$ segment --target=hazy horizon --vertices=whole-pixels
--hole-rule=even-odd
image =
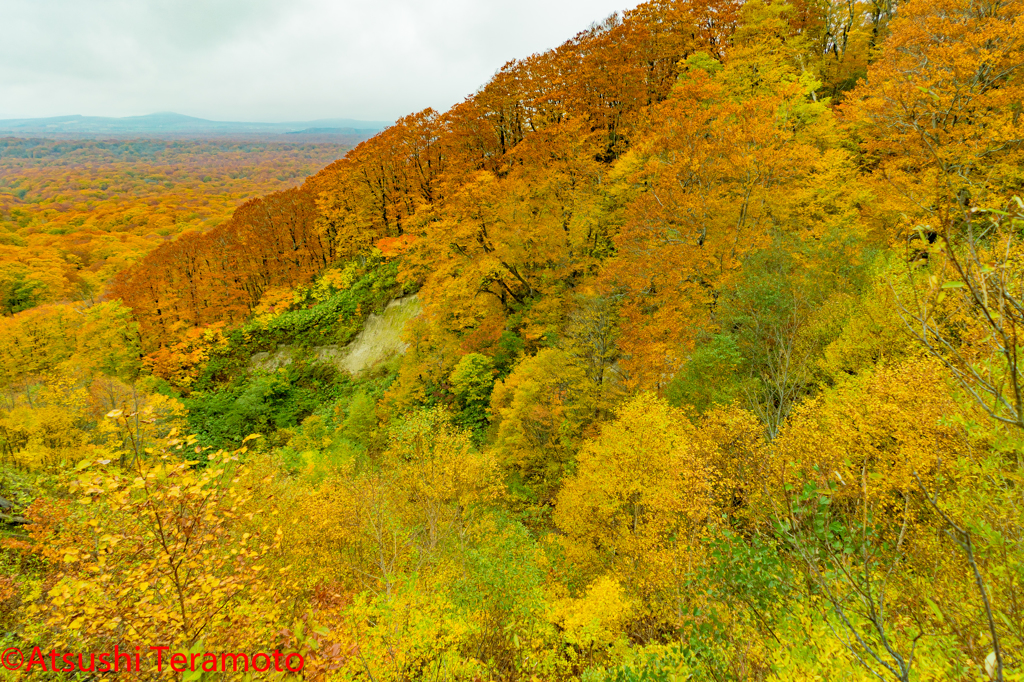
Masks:
[[[237,123],[278,125],[295,124],[322,123],[355,124],[362,123],[391,125],[395,120],[383,121],[372,121],[364,119],[354,119],[345,117],[310,119],[294,119],[279,121],[272,121],[251,119],[247,120],[239,119],[234,120],[205,118],[175,111],[157,111],[145,114],[122,116],[109,116],[90,114],[70,113],[47,116],[17,117],[0,117],[0,122],[21,121],[42,121],[79,118],[84,119],[104,119],[118,121],[164,117],[182,117],[210,123]]]
[[[277,123],[337,119],[391,121],[429,106],[443,111],[476,91],[507,61],[550,49],[613,12],[637,5],[623,0],[567,0],[556,5],[540,0],[523,0],[512,13],[506,7],[461,0],[384,0],[375,4],[303,0],[285,5],[264,0],[146,0],[128,4],[120,0],[56,0],[44,4],[28,0],[11,0],[5,10],[7,40],[0,44],[0,120],[79,116],[120,118],[171,112],[212,121]]]
[[[337,143],[356,144],[391,125],[392,121],[370,121],[351,119],[320,119],[308,121],[270,122],[248,121],[219,121],[188,116],[174,112],[159,112],[150,115],[127,117],[98,117],[74,115],[50,117],[15,119],[0,119],[0,137],[32,137],[64,139],[135,138],[171,139],[194,138],[224,138],[305,141],[316,139]]]
[[[338,121],[342,120],[365,123],[382,123],[393,124],[399,117],[387,120],[371,120],[364,118],[355,118],[347,116],[315,117],[289,117],[274,119],[251,116],[247,117],[214,117],[202,116],[184,111],[151,111],[143,113],[119,115],[111,115],[100,113],[74,111],[34,116],[6,115],[0,108],[0,121],[27,121],[56,119],[77,117],[86,118],[123,120],[173,114],[215,123],[248,123],[271,124],[310,123],[326,121]]]

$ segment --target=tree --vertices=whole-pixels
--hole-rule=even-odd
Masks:
[[[1022,343],[1019,337],[1024,331],[1024,296],[1019,259],[1022,247],[1018,234],[1024,223],[1024,205],[1018,197],[1010,213],[999,211],[967,211],[959,223],[954,215],[945,217],[940,242],[928,251],[936,257],[925,278],[911,272],[909,296],[897,301],[903,320],[928,352],[948,368],[957,381],[995,421],[1024,429],[1024,370],[1019,359]]]
[[[490,495],[494,462],[488,454],[480,453],[474,448],[468,431],[452,423],[450,416],[443,410],[435,408],[412,413],[390,429],[388,455],[394,459],[403,490],[407,492],[413,502],[414,516],[421,520],[417,525],[423,534],[422,547],[428,553],[433,552],[444,537],[461,532],[464,516],[470,506]]]
[[[954,562],[934,531],[932,509],[921,489],[947,488],[962,476],[960,463],[971,459],[974,444],[954,420],[945,417],[958,413],[956,402],[948,392],[940,363],[917,359],[852,378],[820,396],[801,403],[772,446],[767,488],[778,534],[803,563],[809,580],[825,597],[824,609],[836,637],[868,670],[900,680],[909,680],[921,638],[943,628],[947,617],[932,614],[971,600],[973,578]],[[933,575],[927,586],[915,576],[926,565]],[[940,579],[945,588],[941,593],[928,588]]]
[[[1020,101],[1024,92],[1024,26],[1020,21],[1024,6],[1019,0],[978,1],[974,0],[912,0],[901,5],[879,59],[869,68],[867,78],[852,92],[843,112],[859,138],[861,149],[882,202],[886,228],[904,238],[913,237],[919,224],[932,233],[942,231],[945,221],[967,206],[998,206],[1006,196],[1018,190],[1022,182]]]
[[[450,376],[450,381],[456,404],[460,411],[457,420],[464,427],[473,430],[480,430],[488,424],[487,412],[494,383],[494,362],[488,357],[475,352],[462,357]]]
[[[1018,443],[1024,424],[1024,384],[1018,357],[1022,347],[1018,338],[1024,322],[1021,285],[1019,232],[1024,223],[1024,203],[1017,197],[1010,211],[966,211],[961,222],[946,214],[940,239],[926,253],[930,267],[921,273],[911,272],[907,283],[911,296],[896,302],[903,321],[929,354],[945,366],[976,407],[980,407],[995,424],[1014,430],[1009,442]],[[1017,534],[1020,520],[1012,517],[994,523],[1001,531],[992,533],[993,522],[980,510],[942,509],[935,486],[926,484],[915,472],[917,483],[927,501],[945,525],[945,535],[961,550],[970,568],[992,640],[992,678],[1002,680],[1006,657],[1005,642],[1012,637],[1020,638],[1019,629],[1001,627],[1011,622],[1002,611],[1015,609],[1015,599],[999,590],[1003,570],[983,571],[985,549],[976,539],[1000,547],[1006,534]],[[1019,477],[1019,463],[1000,462],[997,455],[997,464],[984,476],[994,488],[993,497],[999,497]],[[973,620],[969,614],[949,614],[953,623]],[[1021,562],[1015,553],[1003,553],[1005,564]],[[1007,600],[1009,607],[997,603],[1000,596]]]
[[[584,372],[565,352],[555,349],[543,349],[535,356],[522,360],[505,379],[497,381],[492,392],[490,410],[491,420],[496,429],[493,444],[495,456],[508,477],[509,488],[522,503],[542,507],[552,502],[566,472],[570,470],[585,430],[595,417],[597,402]]]
[[[643,387],[663,388],[680,369],[699,338],[717,332],[720,297],[751,255],[766,250],[779,239],[816,240],[833,233],[857,234],[855,203],[859,191],[848,180],[855,175],[850,155],[838,148],[833,116],[824,102],[814,102],[815,80],[795,64],[801,45],[789,37],[789,6],[746,3],[730,56],[719,70],[708,58],[694,55],[666,100],[651,110],[651,134],[617,162],[615,172],[625,204],[625,220],[614,241],[618,256],[602,266],[602,281],[622,292],[622,352],[629,360],[623,363],[631,378]]]
[[[0,313],[7,315],[12,315],[32,307],[41,300],[40,291],[42,284],[38,280],[26,279],[22,276],[15,275],[13,278],[0,284]]]
[[[134,469],[123,469],[98,462],[82,462],[66,485],[78,500],[60,519],[48,519],[34,513],[34,542],[39,551],[61,563],[61,568],[42,601],[30,608],[34,616],[57,633],[54,645],[69,646],[84,644],[104,651],[130,635],[138,647],[169,646],[174,651],[205,644],[208,651],[226,651],[264,642],[284,616],[284,604],[271,595],[290,586],[288,579],[265,574],[267,554],[278,549],[282,534],[270,524],[257,534],[240,531],[241,512],[253,494],[239,484],[237,459],[245,449],[231,453],[219,452],[208,456],[209,465],[201,470],[171,453],[193,443],[172,437],[164,443],[162,455],[149,460],[135,460]]]
[[[658,631],[676,621],[685,598],[676,591],[690,567],[699,559],[701,538],[714,513],[712,498],[713,476],[693,447],[694,430],[682,413],[651,394],[645,392],[621,405],[615,421],[601,425],[600,435],[585,444],[579,455],[577,470],[558,495],[553,520],[562,533],[566,556],[588,580],[601,575],[611,575],[630,587],[630,593],[641,608],[633,635],[647,641],[658,636]]]
[[[81,327],[77,331],[75,354],[68,360],[69,364],[92,373],[117,378],[128,383],[134,383],[141,371],[141,352],[139,346],[140,341],[137,323],[132,319],[130,310],[118,301],[112,301],[91,306],[84,311]]]
[[[282,285],[294,287],[326,267],[332,247],[316,229],[317,209],[312,191],[306,187],[274,193],[246,202],[236,210],[229,221],[205,233],[188,233],[155,249],[134,266],[120,273],[112,288],[112,294],[131,308],[140,328],[144,351],[150,352],[177,342],[190,329],[240,321],[254,309],[267,289]]]
[[[347,437],[365,445],[369,444],[373,433],[377,426],[376,403],[372,397],[364,393],[359,393],[353,397],[348,406],[348,414],[344,423],[344,431]]]

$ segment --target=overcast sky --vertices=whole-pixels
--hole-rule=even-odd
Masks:
[[[254,121],[296,121],[332,118],[391,120],[429,106],[444,110],[478,89],[506,61],[551,48],[613,12],[636,6],[631,0],[361,0],[0,0],[0,119],[67,115],[126,116],[168,111],[217,120]]]

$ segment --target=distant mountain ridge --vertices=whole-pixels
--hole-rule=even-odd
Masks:
[[[75,115],[54,117],[0,120],[0,135],[32,136],[137,136],[141,135],[178,136],[285,135],[323,135],[369,136],[389,126],[392,122],[345,119],[327,119],[308,121],[279,123],[215,121],[169,112],[162,112],[148,115],[119,118]]]

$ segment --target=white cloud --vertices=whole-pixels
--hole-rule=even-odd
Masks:
[[[172,111],[219,120],[306,120],[342,117],[386,121],[429,106],[444,110],[473,92],[507,61],[551,48],[614,11],[636,5],[628,0],[520,0],[514,4],[465,0],[382,0],[372,3],[341,0],[0,0],[6,38],[0,42],[0,118],[77,114],[120,116]]]

